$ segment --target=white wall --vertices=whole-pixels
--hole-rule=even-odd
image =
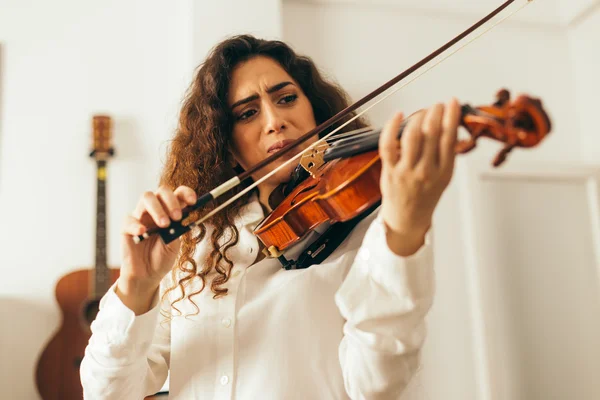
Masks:
[[[461,101],[476,105],[493,103],[495,91],[505,86],[515,94],[524,93],[541,98],[553,121],[553,132],[538,148],[514,150],[508,158],[507,164],[524,165],[543,162],[557,166],[581,162],[585,148],[583,136],[588,143],[590,138],[579,126],[585,121],[575,103],[576,95],[573,67],[570,59],[572,42],[563,27],[547,23],[556,14],[557,2],[533,2],[519,18],[508,20],[369,112],[372,124],[381,125],[395,112],[401,110],[407,114],[455,96]],[[439,47],[484,15],[465,17],[455,13],[420,11],[410,2],[407,8],[383,0],[375,3],[327,0],[306,2],[284,1],[284,38],[300,51],[310,54],[324,71],[334,77],[349,91],[353,100],[357,100]],[[423,399],[481,400],[495,383],[486,382],[485,355],[477,351],[478,346],[485,347],[484,338],[478,337],[477,304],[473,304],[468,248],[468,208],[464,215],[463,199],[456,178],[443,198],[436,214],[436,242],[437,298],[430,317],[429,337],[426,344],[422,371],[413,388]],[[461,170],[474,166],[484,169],[501,146],[498,142],[482,140],[472,153],[458,157]],[[585,103],[594,98],[589,87],[589,92],[576,99]],[[600,65],[581,62],[590,72]],[[535,19],[535,15],[547,15],[543,24]],[[584,45],[590,50],[594,42],[588,39]],[[586,117],[589,121],[595,113],[590,111]]]
[[[193,21],[194,31],[193,35],[194,41],[193,55],[200,62],[206,55],[207,51],[219,41],[230,35],[247,33],[270,39],[281,39],[281,9],[280,0],[255,0],[251,1],[229,0],[221,0],[217,1],[198,1],[194,3]]]
[[[0,386],[6,398],[37,399],[34,381],[34,370],[38,355],[60,322],[60,313],[54,298],[55,284],[61,276],[73,270],[94,266],[95,202],[95,163],[88,156],[91,143],[91,115],[98,112],[108,113],[115,119],[114,142],[116,157],[108,162],[108,262],[115,267],[120,257],[119,231],[123,217],[132,209],[140,193],[156,185],[165,143],[174,128],[181,96],[190,76],[186,8],[186,2],[104,1],[99,3],[64,0],[51,2],[1,0],[0,5],[0,40],[3,50],[0,177],[0,277],[0,306],[2,325],[0,332]]]
[[[580,158],[579,133],[572,128],[575,115],[573,83],[567,38],[562,31],[548,27],[530,28],[528,24],[506,22],[452,57],[370,112],[373,122],[381,123],[395,111],[402,110],[408,113],[455,96],[461,101],[475,105],[492,103],[497,90],[505,86],[515,94],[523,92],[542,99],[555,123],[554,132],[538,149],[513,152],[511,160],[533,160],[574,161]],[[383,9],[359,5],[320,5],[286,2],[284,10],[284,37],[300,51],[309,53],[325,71],[333,75],[350,93],[355,101],[429,54],[475,22],[475,18],[459,18],[455,16],[431,15],[387,7]],[[484,156],[489,158],[488,148],[494,152],[499,149],[499,142],[485,147]]]
[[[574,86],[577,95],[576,104],[578,110],[577,121],[581,131],[581,141],[583,156],[587,163],[600,164],[600,128],[598,122],[598,109],[600,89],[600,76],[598,72],[600,65],[600,2],[597,2],[595,7],[589,9],[589,12],[582,16],[570,30],[568,35],[573,65]]]
[[[211,47],[224,36],[248,31],[265,37],[279,38],[281,30],[279,0],[256,0],[251,3],[233,0],[214,2],[188,0],[147,2],[143,0],[88,2],[72,0],[0,0],[0,253],[0,318],[3,322],[0,331],[0,387],[5,398],[38,399],[34,378],[37,357],[60,324],[60,311],[54,297],[55,284],[65,273],[94,266],[96,189],[95,164],[88,156],[91,143],[91,116],[96,113],[107,113],[114,118],[114,146],[117,154],[108,164],[107,198],[108,216],[108,263],[118,268],[121,253],[119,235],[122,219],[129,214],[143,191],[155,189],[164,158],[167,143],[176,126],[181,100],[196,68]]]

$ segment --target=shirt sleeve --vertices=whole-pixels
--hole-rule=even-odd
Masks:
[[[336,294],[335,301],[345,321],[344,335],[339,347],[339,356],[344,378],[345,389],[352,399],[395,399],[399,398],[418,369],[421,351],[426,334],[425,317],[432,305],[434,290],[432,231],[427,232],[424,245],[414,254],[408,257],[401,257],[392,252],[387,245],[383,219],[378,215],[369,226],[349,272]]]
[[[153,299],[150,310],[146,313],[138,316],[121,302],[115,291],[116,282],[101,299],[99,312],[91,325],[92,334],[84,354],[80,369],[80,377],[83,388],[84,399],[95,400],[130,399],[140,399],[159,391],[166,381],[170,360],[170,322],[161,310],[159,290]]]

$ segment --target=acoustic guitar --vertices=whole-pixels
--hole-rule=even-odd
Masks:
[[[58,331],[51,339],[42,353],[37,363],[36,378],[37,389],[43,400],[60,400],[83,399],[83,393],[79,371],[82,359],[91,334],[90,325],[98,313],[100,300],[119,276],[119,270],[107,266],[106,192],[107,160],[115,153],[111,146],[112,122],[110,116],[96,115],[92,118],[93,132],[93,148],[89,156],[96,160],[97,167],[96,234],[95,268],[77,270],[62,277],[56,285],[55,295],[62,313],[62,323]]]

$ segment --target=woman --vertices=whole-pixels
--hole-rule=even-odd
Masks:
[[[136,245],[131,237],[181,218],[181,208],[194,203],[197,196],[265,158],[344,108],[348,104],[345,92],[323,79],[310,59],[298,56],[282,42],[259,40],[249,35],[227,39],[216,47],[199,70],[187,96],[158,191],[144,193],[132,214],[124,220],[123,255],[119,279],[103,299],[80,370],[86,399],[138,399],[160,390],[170,370],[170,399],[214,398],[265,399],[386,399],[399,398],[417,369],[425,334],[424,319],[432,303],[434,283],[430,225],[434,210],[452,175],[459,108],[454,98],[446,105],[439,104],[412,116],[404,132],[401,147],[396,138],[403,116],[398,114],[387,123],[380,138],[382,206],[359,222],[345,240],[324,262],[306,269],[285,271],[276,259],[264,257],[252,230],[270,209],[268,199],[274,188],[290,179],[293,165],[282,169],[202,227],[165,246],[156,235]],[[284,254],[293,259],[323,231],[317,230]],[[291,153],[252,176],[255,181],[288,160]],[[297,146],[302,150],[318,139]],[[360,119],[348,128],[365,125]]]

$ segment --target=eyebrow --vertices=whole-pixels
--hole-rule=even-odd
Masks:
[[[241,105],[250,102],[259,98],[260,97],[256,94],[250,96],[238,101],[234,103],[231,107],[232,110]],[[279,83],[271,87],[266,90],[269,94],[273,93],[287,86],[292,84],[293,86],[293,83],[289,81],[285,81],[280,83]]]

